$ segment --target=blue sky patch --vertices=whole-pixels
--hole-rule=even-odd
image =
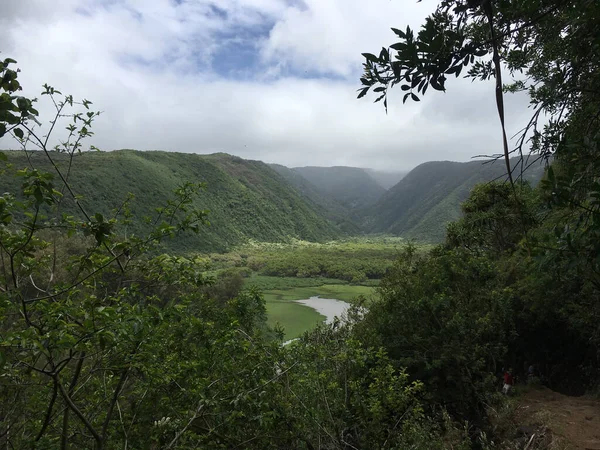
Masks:
[[[272,20],[264,18],[264,21],[258,26],[251,28],[244,28],[232,30],[228,30],[217,33],[212,37],[216,45],[217,49],[211,56],[211,62],[212,70],[220,76],[231,79],[246,79],[256,77],[252,75],[261,69],[260,46],[263,41],[267,39],[274,24]]]

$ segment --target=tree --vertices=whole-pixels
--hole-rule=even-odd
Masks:
[[[397,366],[405,369],[412,379],[421,381],[424,385],[429,407],[433,410],[443,407],[457,420],[481,420],[494,387],[494,373],[499,370],[514,329],[511,300],[502,288],[504,279],[498,276],[498,266],[484,256],[474,255],[462,249],[447,250],[440,246],[428,254],[420,253],[410,246],[405,249],[380,285],[380,300],[370,305],[368,314],[356,328],[358,338],[368,346],[383,347]]]
[[[446,252],[468,249],[473,256],[486,255],[498,268],[498,286],[506,291],[505,302],[514,302],[515,328],[520,335],[530,337],[529,343],[509,344],[507,355],[515,360],[534,357],[546,361],[560,373],[554,386],[565,386],[576,378],[578,392],[600,380],[600,365],[596,355],[600,339],[600,245],[600,169],[598,154],[600,131],[600,36],[597,32],[600,3],[588,0],[483,0],[442,0],[418,32],[409,29],[392,29],[399,40],[376,54],[366,53],[359,99],[372,91],[387,105],[389,89],[397,85],[405,92],[404,101],[419,101],[429,88],[443,92],[450,84],[448,78],[463,75],[474,80],[496,79],[495,94],[503,136],[503,152],[495,157],[505,157],[510,186],[495,184],[477,187],[463,207],[465,217],[449,227]],[[529,96],[532,115],[518,136],[513,148],[509,148],[504,128],[504,93],[526,92]],[[515,182],[531,161],[545,158],[549,167],[539,189],[532,193]],[[519,155],[518,164],[511,166],[509,158],[512,152]],[[503,83],[504,71],[514,78],[508,84]],[[556,339],[571,342],[573,347],[567,348]]]
[[[405,30],[392,28],[399,40],[377,54],[365,53],[364,73],[359,98],[365,96],[371,89],[379,95],[375,101],[383,100],[386,108],[388,90],[398,84],[405,93],[404,100],[419,101],[429,88],[445,92],[448,77],[457,77],[464,73],[466,77],[482,80],[496,77],[496,97],[504,138],[503,155],[506,161],[509,177],[516,168],[510,168],[509,154],[516,152],[522,155],[529,141],[532,150],[547,158],[553,154],[561,158],[580,153],[583,149],[575,151],[567,143],[578,135],[578,148],[585,138],[596,136],[599,122],[598,59],[599,38],[594,28],[600,12],[597,2],[586,0],[528,0],[502,1],[442,0],[416,35],[408,26]],[[512,92],[523,91],[528,92],[534,113],[529,123],[525,124],[515,148],[509,149],[504,129],[503,90]],[[503,67],[518,78],[510,84],[503,85],[502,78]],[[569,130],[579,129],[569,137]],[[525,161],[517,165],[523,170]],[[547,123],[541,119],[547,115]]]
[[[487,253],[496,259],[507,252],[514,252],[525,237],[528,230],[535,226],[539,219],[536,215],[538,204],[535,196],[530,186],[526,184],[520,184],[516,196],[508,184],[498,182],[476,185],[472,190],[469,197],[461,206],[463,217],[455,222],[449,224],[447,230],[447,243],[452,247],[464,247],[476,253]]]
[[[211,287],[204,259],[157,253],[159,242],[187,231],[200,232],[206,213],[190,208],[191,200],[203,185],[184,183],[164,206],[156,209],[153,229],[147,236],[120,236],[120,225],[135,219],[127,212],[134,199],[127,195],[111,216],[88,212],[85,201],[68,182],[98,113],[89,110],[91,101],[78,102],[47,85],[43,92],[56,108],[50,131],[67,119],[67,138],[57,148],[48,148],[50,134],[38,129],[35,102],[18,96],[17,71],[10,69],[13,60],[5,60],[0,68],[3,132],[13,136],[28,157],[29,167],[19,170],[5,163],[4,174],[17,170],[23,180],[22,189],[0,195],[0,443],[7,448],[65,449],[72,448],[114,449],[119,448],[240,448],[339,449],[363,447],[396,448],[405,444],[417,448],[441,448],[435,428],[421,406],[421,386],[394,368],[381,349],[365,348],[349,337],[352,325],[336,324],[316,331],[289,350],[266,329],[264,298],[255,290],[239,290],[239,277],[224,278]],[[54,172],[45,173],[35,167],[40,155],[48,161]],[[72,216],[63,211],[67,200],[78,206]]]
[[[46,84],[41,95],[49,97],[56,112],[45,134],[38,129],[37,110],[32,107],[36,101],[17,95],[21,88],[10,58],[0,64],[0,135],[11,134],[28,157],[30,166],[18,171],[23,180],[21,192],[0,195],[0,315],[2,319],[0,357],[3,399],[0,414],[3,418],[2,438],[8,446],[20,447],[27,443],[40,448],[66,448],[72,444],[87,447],[91,439],[97,449],[104,448],[114,434],[116,413],[123,421],[122,399],[148,366],[141,362],[153,351],[149,346],[165,316],[181,316],[179,310],[187,308],[181,298],[169,300],[159,309],[155,293],[145,288],[154,283],[176,262],[180,285],[202,285],[205,280],[194,270],[195,262],[153,259],[146,256],[148,250],[165,238],[186,230],[198,231],[205,213],[188,208],[191,200],[201,186],[185,183],[166,206],[157,210],[154,229],[148,236],[121,238],[117,232],[119,221],[127,220],[126,211],[131,198],[127,198],[112,217],[89,213],[69,182],[75,155],[82,151],[83,142],[92,135],[91,126],[99,113],[90,110],[91,101],[78,102]],[[66,139],[54,148],[49,148],[50,137],[62,120],[69,120]],[[35,167],[31,147],[45,155],[55,173],[44,173]],[[64,214],[62,207],[67,198],[78,206],[76,217]],[[66,164],[57,163],[58,155],[67,155]],[[147,277],[159,262],[155,279]],[[74,248],[74,257],[65,257]]]

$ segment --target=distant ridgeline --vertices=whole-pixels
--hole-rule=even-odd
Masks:
[[[478,183],[506,178],[504,161],[493,162],[475,161],[465,163],[445,161],[423,163],[407,174],[400,172],[390,173],[347,167],[304,167],[291,169],[280,165],[270,165],[277,171],[306,198],[320,207],[327,217],[348,233],[381,233],[397,235],[426,242],[441,242],[444,238],[447,224],[461,217],[460,203],[466,200],[471,189]],[[535,163],[525,171],[522,177],[534,185],[542,178],[544,165]]]
[[[293,168],[244,159],[222,153],[207,155],[154,151],[119,150],[110,152],[83,153],[75,157],[70,180],[76,192],[83,195],[82,203],[90,210],[108,215],[124,201],[130,192],[135,195],[130,208],[134,218],[127,232],[142,233],[146,226],[142,218],[151,215],[156,207],[164,205],[172,192],[184,181],[205,182],[208,186],[195,203],[196,207],[209,210],[210,226],[204,227],[199,235],[177,239],[172,249],[180,251],[225,251],[250,239],[268,242],[281,242],[292,238],[320,242],[355,234],[378,233],[394,234],[427,242],[437,242],[443,239],[447,223],[460,217],[460,205],[475,184],[504,176],[504,166],[501,161],[494,164],[443,162],[424,163],[406,174],[399,171],[391,173],[348,167],[305,167]],[[23,181],[4,173],[0,179],[0,192],[15,191]],[[15,169],[28,167],[29,163],[23,152],[4,152]],[[544,167],[537,165],[527,171],[525,178],[535,183],[541,178]],[[49,167],[46,158],[34,151],[31,155],[37,168]],[[55,154],[54,159],[64,168],[67,162],[65,155]]]
[[[421,241],[439,242],[444,239],[447,224],[461,217],[460,204],[467,199],[470,191],[476,184],[496,180],[506,180],[506,169],[503,159],[494,162],[474,161],[464,163],[445,161],[427,162],[418,166],[382,196],[377,203],[361,211],[362,216],[361,229],[369,233],[386,233],[399,235]],[[544,172],[544,166],[541,162],[533,164],[523,172],[523,179],[535,186],[540,180]],[[512,162],[514,168],[517,163],[516,159]]]

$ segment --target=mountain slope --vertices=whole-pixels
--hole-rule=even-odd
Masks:
[[[460,204],[467,198],[472,187],[478,183],[505,177],[505,167],[501,161],[485,164],[481,160],[464,163],[445,161],[423,163],[414,169],[370,208],[365,208],[362,213],[362,225],[367,232],[378,233],[389,233],[425,241],[438,242],[444,239],[446,224],[457,219],[461,216]],[[536,182],[542,177],[543,167],[535,165],[524,175],[530,182]]]
[[[332,167],[299,167],[292,169],[301,175],[313,185],[317,188],[321,195],[331,198],[334,202],[347,211],[350,212],[358,208],[362,208],[372,204],[379,200],[386,190],[382,187],[363,169],[351,167],[338,166]]]
[[[143,217],[152,215],[154,208],[163,205],[177,186],[186,181],[207,182],[207,187],[194,205],[210,211],[208,218],[211,225],[203,228],[199,236],[189,236],[176,240],[177,250],[194,251],[222,251],[251,239],[274,242],[286,240],[291,237],[313,241],[333,239],[341,234],[338,228],[322,216],[315,206],[308,203],[276,172],[260,161],[250,161],[224,154],[203,155],[166,152],[144,152],[124,150],[104,153],[85,153],[75,157],[71,181],[75,191],[85,196],[82,202],[88,210],[108,214],[124,200],[130,191],[136,197],[131,206],[134,222],[132,231],[139,233],[144,232]],[[10,162],[19,168],[28,166],[22,152],[6,152]],[[21,181],[4,176],[0,180],[0,192],[20,185]],[[49,171],[47,162],[43,155],[36,152],[32,156],[35,164]],[[66,157],[55,153],[56,160],[65,167]]]
[[[351,210],[338,202],[332,197],[321,191],[320,189],[305,178],[296,170],[277,164],[269,164],[270,167],[278,173],[304,198],[310,203],[314,204],[323,215],[333,222],[345,232],[352,234],[360,231],[358,225],[351,220]]]

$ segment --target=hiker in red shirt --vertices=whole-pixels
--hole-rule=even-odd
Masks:
[[[512,373],[512,369],[510,369],[504,373],[504,378],[503,393],[507,396],[512,387],[514,383],[514,381]]]

